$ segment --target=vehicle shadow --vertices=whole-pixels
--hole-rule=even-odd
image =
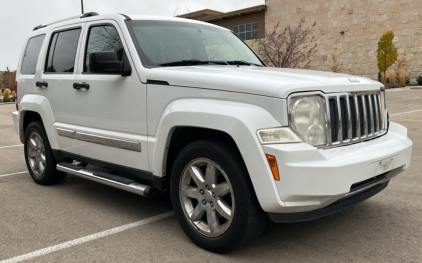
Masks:
[[[402,221],[400,214],[395,211],[390,211],[388,206],[378,201],[377,196],[338,213],[315,220],[306,222],[281,224],[269,223],[264,233],[249,244],[233,252],[229,255],[241,261],[248,261],[252,258],[256,258],[260,254],[264,254],[268,260],[305,261],[322,261],[326,262],[353,261],[375,261],[380,259],[380,255],[390,260],[394,258],[401,259],[398,251],[402,251],[406,248],[400,235],[404,232],[402,226],[396,223]],[[399,249],[402,245],[403,250]]]

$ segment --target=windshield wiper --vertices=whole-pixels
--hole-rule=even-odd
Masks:
[[[228,64],[233,65],[253,65],[261,67],[262,67],[264,66],[259,64],[253,63],[252,63],[242,60],[234,60],[230,61],[226,61]]]
[[[183,60],[170,62],[166,63],[158,64],[158,66],[166,67],[171,66],[186,66],[197,65],[212,64],[225,65],[229,65],[229,63],[224,61],[204,61],[196,59],[190,59],[188,60]]]

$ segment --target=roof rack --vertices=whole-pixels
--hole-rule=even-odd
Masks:
[[[89,12],[82,15],[83,16],[79,15],[73,16],[62,19],[56,21],[50,22],[46,24],[42,24],[38,26],[34,27],[33,31],[37,30],[44,27],[54,24],[65,21],[77,18],[86,18],[99,15],[98,13],[94,12]]]
[[[118,13],[121,15],[127,19],[127,20],[131,20],[132,19],[128,16],[124,14]]]
[[[87,12],[89,13],[85,13],[79,18],[85,18],[95,16],[96,16],[100,15],[96,12]]]
[[[33,28],[33,31],[37,30],[46,26],[47,25],[41,25],[43,24],[39,25]]]

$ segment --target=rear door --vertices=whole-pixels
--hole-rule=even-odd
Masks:
[[[107,163],[133,168],[144,171],[149,171],[147,148],[146,96],[146,84],[142,83],[136,73],[131,57],[127,52],[128,48],[118,23],[112,20],[87,22],[85,32],[83,36],[84,50],[80,55],[79,68],[75,83],[89,85],[89,89],[82,88],[77,91],[75,96],[77,131],[77,135],[80,155]],[[103,51],[116,52],[118,59],[124,62],[124,68],[132,68],[132,74],[128,76],[92,73],[89,64],[89,54]]]
[[[38,82],[38,92],[48,99],[55,119],[54,127],[56,132],[60,149],[67,152],[78,154],[77,140],[75,138],[76,125],[75,112],[75,91],[72,87],[76,77],[76,72],[75,68],[77,64],[78,52],[78,48],[81,42],[81,35],[83,31],[85,23],[80,23],[54,29],[49,36],[47,52],[45,52],[44,57],[43,71]]]

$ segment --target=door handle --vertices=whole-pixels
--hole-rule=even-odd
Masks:
[[[46,88],[48,87],[48,83],[45,81],[37,81],[36,84],[37,87],[41,88],[45,87],[43,88]]]
[[[73,88],[77,90],[82,90],[80,89],[88,90],[90,86],[90,85],[84,82],[82,83],[73,83]]]

